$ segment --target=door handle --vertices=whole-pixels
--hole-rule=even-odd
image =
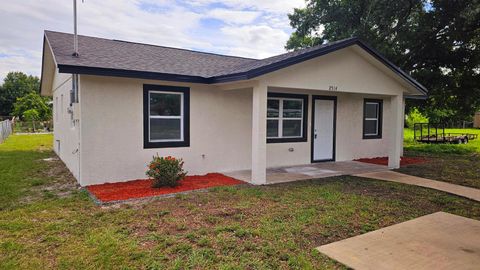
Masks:
[[[314,139],[317,139],[317,134],[314,134]]]

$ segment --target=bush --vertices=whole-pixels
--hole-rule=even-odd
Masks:
[[[182,159],[177,159],[173,157],[169,156],[165,157],[159,157],[157,153],[157,156],[154,156],[148,167],[146,174],[153,179],[152,187],[157,188],[165,186],[174,187],[177,185],[180,180],[184,179],[187,173],[183,169],[183,165],[184,163]]]
[[[406,121],[407,127],[413,129],[415,123],[428,123],[429,121],[429,119],[421,113],[418,109],[419,108],[414,108],[407,114]]]

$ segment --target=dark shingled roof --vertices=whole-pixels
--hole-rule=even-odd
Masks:
[[[348,38],[350,39],[345,39],[325,44],[315,46],[308,48],[290,52],[255,61],[244,64],[236,67],[232,70],[224,70],[221,72],[214,75],[215,76],[221,76],[231,74],[232,72],[239,73],[246,72],[268,66],[276,64],[286,60],[295,58],[300,57],[319,50],[319,49],[326,48],[339,44],[343,43],[347,41],[355,40],[355,38]]]
[[[79,35],[79,57],[72,56],[73,50],[73,34],[45,31],[45,38],[52,49],[54,57],[60,72],[71,73],[142,78],[201,83],[216,83],[250,79],[301,62],[353,45],[358,45],[378,59],[399,75],[408,81],[420,91],[426,94],[426,89],[412,78],[357,38],[350,38],[287,53],[263,59],[256,59],[222,55],[168,47],[92,37]]]
[[[132,70],[192,76],[209,77],[226,69],[245,64],[258,61],[259,60],[237,57],[233,57],[174,48],[151,45],[107,39],[85,36],[79,36],[79,49],[80,57],[73,57],[73,34],[45,31],[45,34],[49,42],[58,65],[69,65],[85,67],[91,67],[115,69]]]

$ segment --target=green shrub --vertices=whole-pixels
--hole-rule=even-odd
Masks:
[[[186,173],[183,169],[183,165],[184,163],[182,159],[177,159],[173,157],[169,156],[165,157],[159,157],[157,153],[157,156],[154,156],[148,167],[146,174],[153,179],[152,187],[157,188],[165,186],[173,187],[177,185],[179,181],[185,178]]]
[[[413,129],[415,123],[425,123],[429,122],[429,119],[418,110],[418,108],[414,108],[407,114],[406,121],[407,127]]]

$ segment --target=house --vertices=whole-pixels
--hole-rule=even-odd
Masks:
[[[191,174],[251,170],[252,184],[266,184],[266,168],[329,161],[344,161],[367,157],[389,156],[389,168],[398,168],[402,151],[404,99],[410,96],[425,96],[425,88],[362,41],[352,38],[259,60],[85,36],[79,36],[79,56],[73,56],[73,38],[72,34],[45,31],[42,66],[41,94],[53,96],[54,108],[54,149],[82,186],[101,183],[145,178],[146,165],[155,154],[184,158],[186,170]],[[74,84],[78,85],[78,91],[71,91]]]

